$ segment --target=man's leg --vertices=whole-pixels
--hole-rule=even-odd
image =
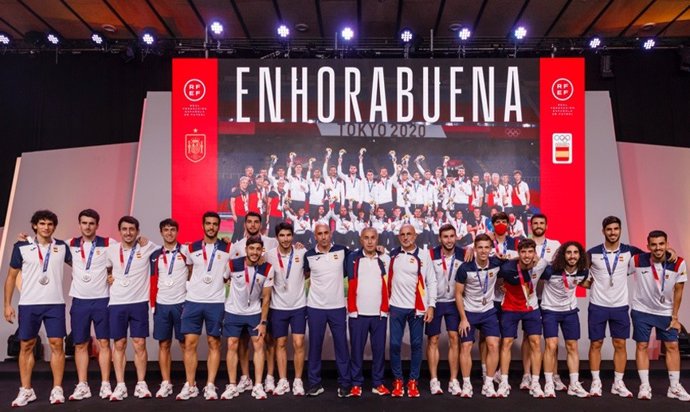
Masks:
[[[459,335],[456,328],[455,331],[448,329],[448,342],[449,346],[448,359],[450,371],[450,377],[451,381],[457,380],[459,371]]]
[[[146,371],[148,359],[147,351],[146,346],[146,338],[140,337],[134,337],[132,339],[135,355],[134,361],[137,375],[137,380],[140,382],[145,380]]]
[[[183,354],[183,358],[185,369],[186,382],[190,387],[195,385],[196,381],[195,377],[198,364],[198,358],[197,349],[199,338],[199,334],[185,334],[185,348]]]
[[[215,381],[220,363],[221,353],[221,338],[214,336],[207,336],[207,339],[209,350],[207,361],[208,376],[207,380],[207,384],[211,384],[215,385]]]
[[[255,377],[254,381],[255,385],[260,385],[262,384],[264,364],[265,360],[264,343],[263,337],[256,336],[252,336],[251,339],[254,352],[253,358]]]
[[[395,380],[403,380],[404,376],[403,377],[401,354],[402,341],[406,320],[405,310],[391,307],[390,310],[390,346],[389,350],[390,362],[393,375]]]
[[[308,322],[310,335],[309,340],[308,371],[308,380],[310,387],[321,385],[321,360],[322,348],[325,332],[327,317],[323,310],[312,308],[308,308]]]
[[[159,341],[159,364],[161,375],[162,381],[170,382],[171,378],[170,374],[171,366],[171,347],[172,339]]]
[[[293,349],[293,359],[295,374],[295,379],[302,379],[305,360],[305,334],[298,334],[292,333]]]
[[[346,324],[347,315],[345,307],[340,309],[334,309],[327,312],[328,317],[327,321],[332,335],[338,375],[338,379],[339,387],[347,390],[347,396],[349,393],[351,384],[350,373],[350,360],[347,335],[347,322]]]
[[[364,350],[368,336],[369,319],[361,316],[354,318],[348,318],[351,351],[350,356],[350,367],[351,379],[353,387],[361,387],[363,385],[364,379],[362,371],[363,357]],[[372,350],[373,348],[373,339],[372,341]]]
[[[115,372],[116,382],[119,384],[125,384],[125,379],[124,374],[126,362],[126,356],[125,352],[127,345],[127,337],[123,338],[119,338],[114,341],[114,348],[112,356],[113,362],[113,368]]]
[[[36,337],[32,339],[24,340],[20,340],[20,350],[18,362],[19,364],[20,377],[21,387],[29,389],[32,388],[31,381],[32,372],[35,364],[34,349],[37,341]]]
[[[74,345],[74,356],[75,364],[77,371],[78,383],[87,382],[87,376],[89,361],[88,342],[82,342]],[[100,355],[99,357],[99,364],[100,362]]]
[[[227,343],[227,347],[228,347],[226,359],[229,381],[230,384],[237,384],[237,374],[238,356],[239,338],[233,337],[229,337]]]
[[[283,336],[275,339],[275,356],[278,369],[279,379],[287,379],[287,336]]]
[[[428,336],[427,345],[427,359],[430,375],[432,381],[438,380],[438,369],[439,357],[440,357],[438,348],[439,334],[432,336]]]
[[[111,350],[110,341],[107,339],[98,339],[99,351],[98,356],[98,360],[100,368],[102,382],[109,382],[110,378],[111,360]]]

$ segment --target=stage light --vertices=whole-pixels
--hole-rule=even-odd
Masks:
[[[350,27],[346,27],[342,30],[341,35],[342,39],[346,41],[350,41],[354,36],[354,32]]]
[[[467,28],[465,27],[458,31],[458,36],[461,41],[467,41],[471,36],[471,31]]]
[[[223,33],[224,29],[223,25],[219,22],[218,21],[214,21],[211,25],[210,28],[212,32],[216,35],[220,35]]]
[[[149,46],[152,46],[155,42],[155,38],[153,34],[149,32],[145,32],[142,37],[142,39],[143,43]]]
[[[648,38],[643,44],[643,48],[646,50],[650,50],[655,47],[655,40],[651,38]]]
[[[58,35],[54,33],[48,33],[46,38],[48,42],[55,46],[59,45],[60,41],[60,39]]]
[[[280,38],[284,39],[288,38],[290,34],[290,30],[286,25],[282,24],[277,28],[277,33]]]
[[[0,33],[0,44],[6,46],[10,44],[11,41],[10,36],[4,33]]]
[[[602,43],[600,38],[599,37],[595,37],[591,39],[589,43],[589,47],[592,49],[594,49],[598,48],[601,44]]]
[[[517,40],[521,40],[527,35],[527,31],[522,25],[515,30],[514,35]]]
[[[104,44],[105,40],[105,39],[100,33],[94,32],[91,37],[92,42],[97,45],[100,46]]]
[[[405,29],[401,32],[400,37],[401,41],[406,44],[410,43],[413,40],[414,36],[412,32],[408,29]]]

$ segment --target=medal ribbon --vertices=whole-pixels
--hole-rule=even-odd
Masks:
[[[284,273],[286,284],[289,278],[294,255],[294,246],[291,250],[288,263],[287,270],[284,269],[283,261],[282,260],[282,256],[279,251],[277,248],[277,254],[279,265],[281,269]]]
[[[256,279],[258,272],[258,266],[254,266],[254,272],[251,284],[251,286],[250,287],[249,276],[248,267],[245,263],[245,282],[247,287],[249,287],[247,301],[249,307],[252,292],[255,284]]]
[[[202,247],[203,255],[203,257],[205,264],[208,264],[207,269],[207,273],[210,273],[212,269],[214,261],[215,256],[218,249],[218,243],[217,241],[214,245],[210,260],[211,261],[208,260],[206,251],[206,247],[205,243]]]
[[[517,268],[519,276],[520,285],[526,300],[526,305],[528,309],[532,309],[530,305],[529,304],[529,297],[531,294],[533,286],[530,276],[529,282],[529,286],[526,291],[525,284],[527,282],[525,282],[522,270],[519,263],[518,262],[517,267]],[[529,270],[528,272],[527,271],[529,277]]]
[[[615,253],[614,264],[613,262],[613,267],[612,269],[608,258],[608,253],[604,246],[602,249],[603,256],[607,270],[608,273],[610,278],[610,281],[612,284],[613,280],[613,276],[617,266],[621,252],[620,246],[618,249]]]
[[[90,268],[92,261],[93,256],[96,248],[96,242],[97,238],[93,239],[92,243],[88,257],[87,261],[85,255],[84,251],[84,247],[83,247],[85,242],[84,238],[82,238],[80,244],[80,252],[82,260],[85,262],[85,269],[87,272]]]
[[[45,273],[47,272],[49,262],[51,254],[51,251],[55,243],[56,242],[51,242],[51,243],[48,248],[48,250],[44,259],[43,255],[41,251],[40,246],[37,240],[36,239],[35,243],[37,247],[38,255],[39,259],[39,263],[42,267],[42,272]]]
[[[128,276],[136,249],[137,245],[136,243],[135,243],[129,254],[127,264],[124,268],[124,276]],[[124,253],[122,245],[120,245],[120,260],[121,266],[124,266]]]
[[[665,259],[662,263],[662,268],[661,281],[660,279],[655,265],[653,261],[651,263],[651,269],[656,283],[660,290],[662,297],[663,295],[665,286],[666,270],[666,263]]]

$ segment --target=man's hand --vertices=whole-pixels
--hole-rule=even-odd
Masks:
[[[471,262],[474,258],[474,252],[473,248],[469,247],[466,247],[465,249],[464,262]]]
[[[4,311],[5,320],[11,324],[15,323],[12,321],[14,320],[16,315],[15,311],[11,305],[6,305]]]
[[[424,316],[424,321],[425,323],[429,323],[433,320],[434,314],[434,309],[433,307],[429,307],[426,311],[426,312]]]
[[[678,256],[676,252],[673,248],[668,248],[667,251],[669,254],[668,262],[669,261],[675,263],[677,260]]]
[[[108,274],[107,279],[107,283],[108,285],[112,285],[114,282],[114,278],[112,274]]]
[[[20,232],[17,236],[17,241],[24,242],[22,241],[27,241],[28,237],[28,234],[23,232]]]
[[[301,249],[305,249],[305,246],[300,242],[295,242],[294,245],[295,249],[299,250]]]
[[[675,329],[676,329],[679,333],[681,329],[681,325],[677,317],[673,317],[669,326],[666,330]]]
[[[141,237],[139,237],[138,242],[139,246],[144,247],[142,246],[146,246],[149,242],[149,239],[143,236]]]
[[[258,336],[260,337],[264,337],[266,334],[266,325],[261,323],[254,328],[254,330],[258,331]]]
[[[385,247],[381,245],[377,245],[376,247],[376,251],[378,255],[381,255],[386,253],[386,251]]]
[[[225,236],[221,238],[221,240],[228,244],[232,243],[231,238],[227,236]]]
[[[467,319],[461,319],[459,326],[458,331],[461,337],[463,337],[468,336],[470,329],[470,325]]]

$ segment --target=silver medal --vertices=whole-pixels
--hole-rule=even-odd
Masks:
[[[487,304],[487,300],[486,297],[483,297],[482,300],[482,305],[486,305]]]
[[[174,282],[172,278],[166,280],[165,285],[169,287],[173,286]]]
[[[84,274],[81,279],[82,279],[83,282],[87,283],[91,281],[92,280],[92,276],[91,275],[87,273],[88,274]]]
[[[207,284],[211,284],[213,280],[213,278],[209,275],[205,275],[202,280],[203,280],[203,282]]]
[[[663,294],[660,298],[660,302],[663,304],[664,304],[666,300],[664,295]]]
[[[287,283],[286,282],[283,286],[283,291],[287,291],[288,287]]]
[[[129,286],[130,282],[129,279],[125,278],[120,281],[121,285],[125,287]]]
[[[46,276],[41,276],[43,277],[40,277],[38,281],[39,281],[40,284],[45,286],[46,285],[49,283],[50,279]]]
[[[610,280],[610,286],[613,287],[614,285],[612,277]]]

